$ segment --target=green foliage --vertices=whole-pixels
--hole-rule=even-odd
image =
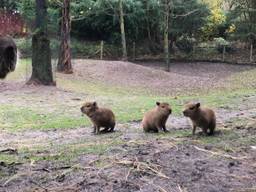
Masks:
[[[185,52],[188,53],[192,52],[193,50],[194,45],[196,41],[194,38],[192,38],[185,36],[180,37],[176,42],[176,45],[179,49],[180,50]]]
[[[27,23],[31,25],[33,22],[35,18],[35,1],[31,0],[23,0],[21,1],[17,1],[17,6],[20,13],[23,17]]]
[[[230,0],[232,4],[232,7],[227,14],[227,21],[235,26],[234,35],[232,35],[232,38],[246,41],[248,40],[248,36],[252,33],[256,33],[256,1],[252,0],[239,0],[241,1],[235,0]],[[256,44],[256,42],[253,43]]]
[[[232,50],[231,43],[224,39],[224,38],[218,37],[220,38],[214,38],[213,44],[214,42],[219,53],[222,53],[225,45],[226,52],[231,52]]]
[[[17,10],[17,1],[15,0],[1,0],[0,7],[0,11],[1,9],[11,11]]]
[[[199,4],[197,0],[174,0],[173,3],[173,8],[172,13],[173,17],[171,18],[170,31],[171,35],[175,40],[175,37],[179,37],[183,35],[186,35],[191,37],[193,35],[197,35],[200,30],[204,25],[206,23],[206,19],[205,18],[209,15],[209,11],[206,5],[200,3]]]
[[[20,39],[15,39],[15,41],[20,52],[21,52],[21,56],[24,57],[28,57],[32,55],[32,39],[30,38],[18,38]],[[51,39],[50,46],[53,55],[58,52],[59,45],[59,41],[56,39]]]
[[[228,27],[225,25],[226,19],[226,17],[223,11],[219,8],[213,8],[215,9],[211,10],[211,15],[207,17],[207,23],[202,29],[202,31],[203,39],[207,40],[212,39],[216,37],[223,37],[225,33],[225,29]],[[221,32],[222,31],[224,32]]]

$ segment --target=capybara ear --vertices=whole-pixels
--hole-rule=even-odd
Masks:
[[[93,104],[93,106],[97,106],[97,102],[94,101]]]
[[[197,103],[196,106],[198,109],[200,107],[200,103]]]
[[[160,104],[160,102],[156,102],[156,105],[159,106]]]

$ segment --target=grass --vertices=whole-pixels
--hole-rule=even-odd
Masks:
[[[35,109],[25,108],[21,107],[17,107],[13,105],[1,105],[0,108],[0,129],[2,129],[13,132],[23,130],[34,129],[41,130],[45,130],[63,128],[70,128],[75,127],[88,126],[90,122],[86,119],[82,117],[71,117],[66,115],[51,113],[46,113],[44,114],[40,113]]]
[[[123,123],[133,121],[137,121],[142,119],[144,113],[149,109],[155,106],[155,101],[164,101],[171,104],[173,111],[173,115],[177,116],[181,116],[182,107],[187,101],[196,100],[201,102],[205,105],[215,108],[228,107],[235,109],[240,98],[246,95],[256,94],[254,88],[241,88],[233,91],[225,90],[216,90],[207,94],[199,93],[195,95],[187,96],[179,96],[175,98],[171,96],[165,96],[148,94],[145,90],[140,91],[129,88],[111,86],[98,82],[87,82],[77,79],[70,79],[68,75],[58,75],[57,80],[58,88],[76,94],[83,95],[82,99],[97,101],[100,106],[110,107],[115,112],[118,123]],[[73,128],[90,125],[88,118],[81,117],[81,114],[79,110],[82,101],[71,106],[56,99],[49,100],[50,105],[41,105],[38,107],[37,103],[40,98],[40,93],[36,95],[25,94],[26,99],[34,99],[35,105],[28,106],[15,103],[3,104],[0,107],[0,128],[9,131],[19,131],[31,129],[47,130],[54,129]],[[15,72],[9,75],[6,81],[16,81],[28,79],[25,74],[30,70],[31,66],[30,67],[31,60],[27,59],[22,59]],[[256,70],[250,70],[252,71],[240,73],[243,75],[247,75],[251,81],[256,72]],[[240,75],[235,75],[231,78],[238,82]]]
[[[8,164],[15,162],[18,163],[29,163],[33,162],[34,163],[38,161],[53,161],[72,162],[76,160],[78,156],[91,154],[92,155],[100,155],[106,153],[110,149],[115,146],[117,146],[126,143],[118,137],[118,133],[114,133],[110,138],[105,135],[99,136],[103,139],[97,140],[92,140],[88,141],[87,138],[77,141],[71,143],[54,145],[49,144],[47,145],[33,145],[32,143],[30,147],[25,146],[18,149],[18,155],[4,154],[0,154],[0,162],[4,162]]]
[[[197,146],[225,154],[232,154],[242,156],[251,152],[244,150],[256,145],[255,133],[245,129],[238,130],[235,126],[246,127],[248,121],[244,119],[232,119],[227,128],[221,129],[221,133],[211,137],[197,135],[193,138],[191,129],[172,130],[168,133],[150,134],[144,134],[137,126],[126,122],[141,120],[147,110],[155,106],[156,100],[170,103],[172,107],[174,116],[181,116],[182,106],[188,101],[195,100],[213,108],[226,108],[231,110],[238,110],[246,96],[255,95],[255,80],[256,70],[234,74],[230,79],[235,85],[229,89],[212,91],[207,93],[181,94],[176,99],[172,96],[154,95],[146,90],[138,90],[124,87],[110,86],[100,82],[84,81],[69,75],[57,75],[57,88],[47,88],[46,92],[40,92],[41,89],[15,90],[9,90],[8,94],[3,93],[0,98],[4,98],[0,102],[0,130],[4,130],[0,149],[13,148],[17,149],[17,154],[0,153],[0,162],[8,166],[0,167],[0,183],[7,180],[17,173],[24,171],[24,167],[34,169],[45,167],[50,168],[65,166],[83,165],[96,159],[92,166],[100,169],[110,163],[104,157],[137,158],[151,162],[151,154],[142,157],[139,152],[148,152],[148,148],[159,146],[155,151],[157,155],[162,149],[165,154],[172,147],[182,148],[184,144]],[[100,106],[110,107],[114,112],[119,123],[127,123],[117,127],[119,131],[109,134],[92,136],[87,133],[83,135],[80,131],[85,129],[71,130],[66,129],[91,126],[89,119],[81,116],[80,107],[84,100],[96,100]],[[27,59],[22,59],[16,71],[8,76],[7,82],[20,82],[29,79],[27,75],[31,70],[31,61]],[[45,178],[44,173],[38,171],[36,174]],[[38,130],[52,130],[44,133],[36,132]],[[57,172],[52,170],[50,174],[55,176]],[[5,141],[5,132],[10,132],[7,137]],[[17,162],[25,165],[16,166]],[[64,129],[64,131],[57,131],[57,129]],[[17,168],[20,170],[11,171]],[[87,174],[84,170],[82,174]],[[52,179],[50,175],[47,179]],[[20,178],[23,182],[24,178]]]

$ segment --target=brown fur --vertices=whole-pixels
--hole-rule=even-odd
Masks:
[[[168,118],[172,111],[171,108],[168,103],[164,103],[156,102],[156,107],[145,114],[143,119],[142,122],[142,126],[144,131],[147,132],[158,132],[162,130],[166,132],[166,127],[165,125]]]
[[[215,130],[216,124],[216,117],[214,111],[208,108],[206,108],[200,107],[200,103],[195,103],[197,104],[191,103],[185,105],[185,109],[183,112],[184,116],[188,117],[190,118],[192,122],[193,128],[192,134],[194,135],[196,130],[196,127],[198,127],[202,128],[204,134],[213,135]],[[208,131],[209,129],[209,133]]]
[[[17,48],[15,43],[11,37],[6,37],[0,36],[0,79],[4,79],[7,75],[10,72],[14,71],[16,66],[17,58]]]
[[[94,128],[93,132],[97,134],[101,133],[100,132],[100,128],[102,127],[104,128],[103,132],[111,132],[114,130],[115,124],[115,118],[114,114],[110,109],[104,108],[100,108],[98,107],[96,102],[85,102],[81,108],[82,113],[86,114],[90,119],[93,124]]]

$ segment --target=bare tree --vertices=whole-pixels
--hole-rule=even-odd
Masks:
[[[120,24],[121,35],[122,43],[122,51],[123,53],[122,58],[123,60],[127,60],[127,53],[126,38],[125,32],[124,21],[123,3],[123,0],[119,0],[119,8]]]
[[[59,52],[59,57],[57,67],[58,72],[62,72],[68,74],[73,73],[71,59],[70,39],[71,24],[70,19],[70,0],[63,0],[62,10],[61,13],[61,42]]]
[[[36,19],[35,26],[36,26],[32,39],[32,74],[30,80],[26,83],[31,84],[53,85],[55,85],[56,84],[53,79],[51,60],[50,40],[49,40],[48,36],[47,23],[47,0],[36,0]]]
[[[170,61],[169,44],[169,29],[170,21],[169,23],[170,17],[170,8],[171,0],[164,0],[164,46],[165,60],[167,67],[167,71],[170,71]]]

